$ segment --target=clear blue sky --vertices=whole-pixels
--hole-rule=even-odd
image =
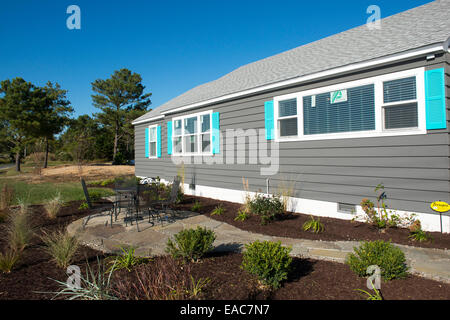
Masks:
[[[147,92],[153,92],[151,108],[155,108],[174,97],[200,84],[216,79],[241,66],[258,60],[366,23],[368,16],[366,9],[374,3],[380,7],[382,18],[430,2],[429,0],[356,0],[334,1],[235,0],[145,1],[130,0],[124,1],[37,0],[0,1],[0,80],[21,77],[38,85],[43,85],[48,81],[57,82],[68,91],[68,97],[75,110],[74,116],[99,112],[92,106],[91,93],[91,83],[98,78],[106,79],[116,70],[125,67],[142,75]],[[81,30],[69,30],[66,26],[67,6],[77,4],[81,10]]]

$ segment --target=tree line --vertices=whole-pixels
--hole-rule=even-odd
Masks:
[[[99,159],[112,160],[119,165],[134,158],[134,128],[130,122],[149,111],[151,93],[144,93],[145,89],[140,75],[124,68],[114,72],[108,79],[98,79],[91,83],[94,94],[91,95],[93,104],[100,111],[90,116],[85,114],[73,119],[74,108],[67,98],[67,90],[62,89],[59,84],[48,81],[46,85],[41,87],[26,81],[20,77],[0,81],[0,155],[5,155],[15,162],[15,171],[21,171],[21,164],[26,156],[30,154],[42,154],[42,167],[47,168],[50,153],[59,160],[70,161],[81,161]]]

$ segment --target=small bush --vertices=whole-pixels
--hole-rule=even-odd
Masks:
[[[64,203],[61,198],[61,194],[59,192],[56,196],[43,206],[46,209],[48,217],[52,219],[56,218],[57,214],[64,204]]]
[[[62,268],[66,268],[70,265],[77,250],[79,246],[79,244],[76,238],[70,235],[66,232],[58,231],[51,234],[45,233],[41,236],[41,240],[45,243],[45,251],[51,256],[58,266]]]
[[[249,219],[249,215],[244,209],[240,209],[237,213],[237,215],[234,220],[236,221],[240,221],[242,222],[248,219]]]
[[[170,254],[175,258],[182,258],[186,260],[190,260],[194,262],[199,260],[205,254],[213,249],[213,243],[216,237],[214,231],[208,230],[205,228],[197,227],[197,229],[187,229],[180,232],[174,235],[174,241],[171,239],[169,239],[167,244],[166,251]]]
[[[0,253],[0,271],[4,273],[10,273],[18,261],[20,257],[19,253],[17,251],[13,250],[8,250],[4,253]]]
[[[80,210],[84,210],[89,209],[89,207],[88,203],[84,201],[84,202],[81,203],[78,209]]]
[[[283,280],[287,279],[291,264],[292,259],[289,255],[292,249],[291,248],[283,247],[280,242],[275,242],[265,241],[263,242],[258,241],[245,245],[245,251],[243,255],[243,260],[241,268],[258,277],[259,280],[273,288],[278,288]]]
[[[211,216],[215,215],[219,215],[219,216],[223,214],[225,212],[225,208],[224,208],[222,203],[215,207],[215,209],[211,212]]]
[[[201,210],[203,206],[202,205],[199,201],[195,201],[195,202],[191,208],[192,213],[193,212],[197,212],[197,213],[201,211],[199,210]]]
[[[96,201],[101,199],[102,197],[102,193],[100,191],[94,190],[90,190],[89,193],[89,197],[92,201]]]
[[[354,248],[354,253],[348,254],[346,261],[352,271],[361,277],[368,276],[366,272],[369,266],[374,265],[380,267],[383,279],[387,281],[398,278],[404,278],[407,274],[407,267],[404,253],[397,247],[396,247],[389,242],[378,240],[379,241],[367,242],[368,241],[362,243],[359,248]]]
[[[315,233],[319,233],[324,231],[324,227],[319,218],[317,218],[317,221],[312,215],[309,220],[303,224],[303,230],[305,231],[309,231],[309,230]]]
[[[422,242],[433,241],[433,239],[431,235],[421,229],[418,229],[410,233],[409,238],[415,241]]]
[[[261,223],[266,224],[284,213],[284,206],[282,202],[278,196],[267,197],[261,194],[256,194],[249,204],[249,209],[252,213],[257,215],[261,217]]]

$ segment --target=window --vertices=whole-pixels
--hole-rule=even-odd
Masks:
[[[425,68],[417,68],[409,70],[367,78],[279,96],[273,98],[273,113],[275,140],[279,142],[297,140],[301,141],[388,136],[418,134],[426,134],[425,89]]]
[[[173,119],[173,146],[174,154],[183,155],[190,155],[211,154],[211,142],[212,138],[211,136],[212,132],[211,127],[211,112],[210,112],[186,116],[181,118]]]
[[[384,124],[384,129],[388,130],[391,129],[395,129],[414,128],[418,127],[418,103],[417,98],[416,77],[410,77],[401,79],[383,82],[383,102]]]
[[[157,126],[153,126],[149,128],[149,157],[157,157]]]
[[[279,118],[278,122],[279,132],[279,136],[282,137],[297,136],[298,132],[297,104],[297,99],[291,99],[289,100],[280,101],[278,105],[278,112]]]
[[[304,135],[308,135],[332,133],[360,131],[375,130],[375,101],[374,84],[370,85],[355,87],[343,90],[338,90],[312,96],[303,96]]]

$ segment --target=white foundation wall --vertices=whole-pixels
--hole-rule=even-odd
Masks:
[[[355,214],[342,212],[338,211],[338,204],[334,202],[297,198],[290,198],[288,211],[322,217],[326,217],[347,220],[352,220],[355,216]],[[195,186],[195,190],[190,189],[188,184],[184,184],[184,194],[191,195],[238,203],[244,203],[246,192],[241,190],[237,190],[198,185]],[[406,211],[393,209],[388,209],[402,217],[415,214],[415,218],[420,220],[423,231],[450,233],[450,216],[442,215],[442,220],[440,214],[432,214]],[[356,206],[356,216],[364,214],[360,206]],[[161,178],[161,182],[167,183],[169,182]],[[249,192],[250,196],[254,196],[255,192]],[[441,220],[442,222],[442,231],[441,228]]]

